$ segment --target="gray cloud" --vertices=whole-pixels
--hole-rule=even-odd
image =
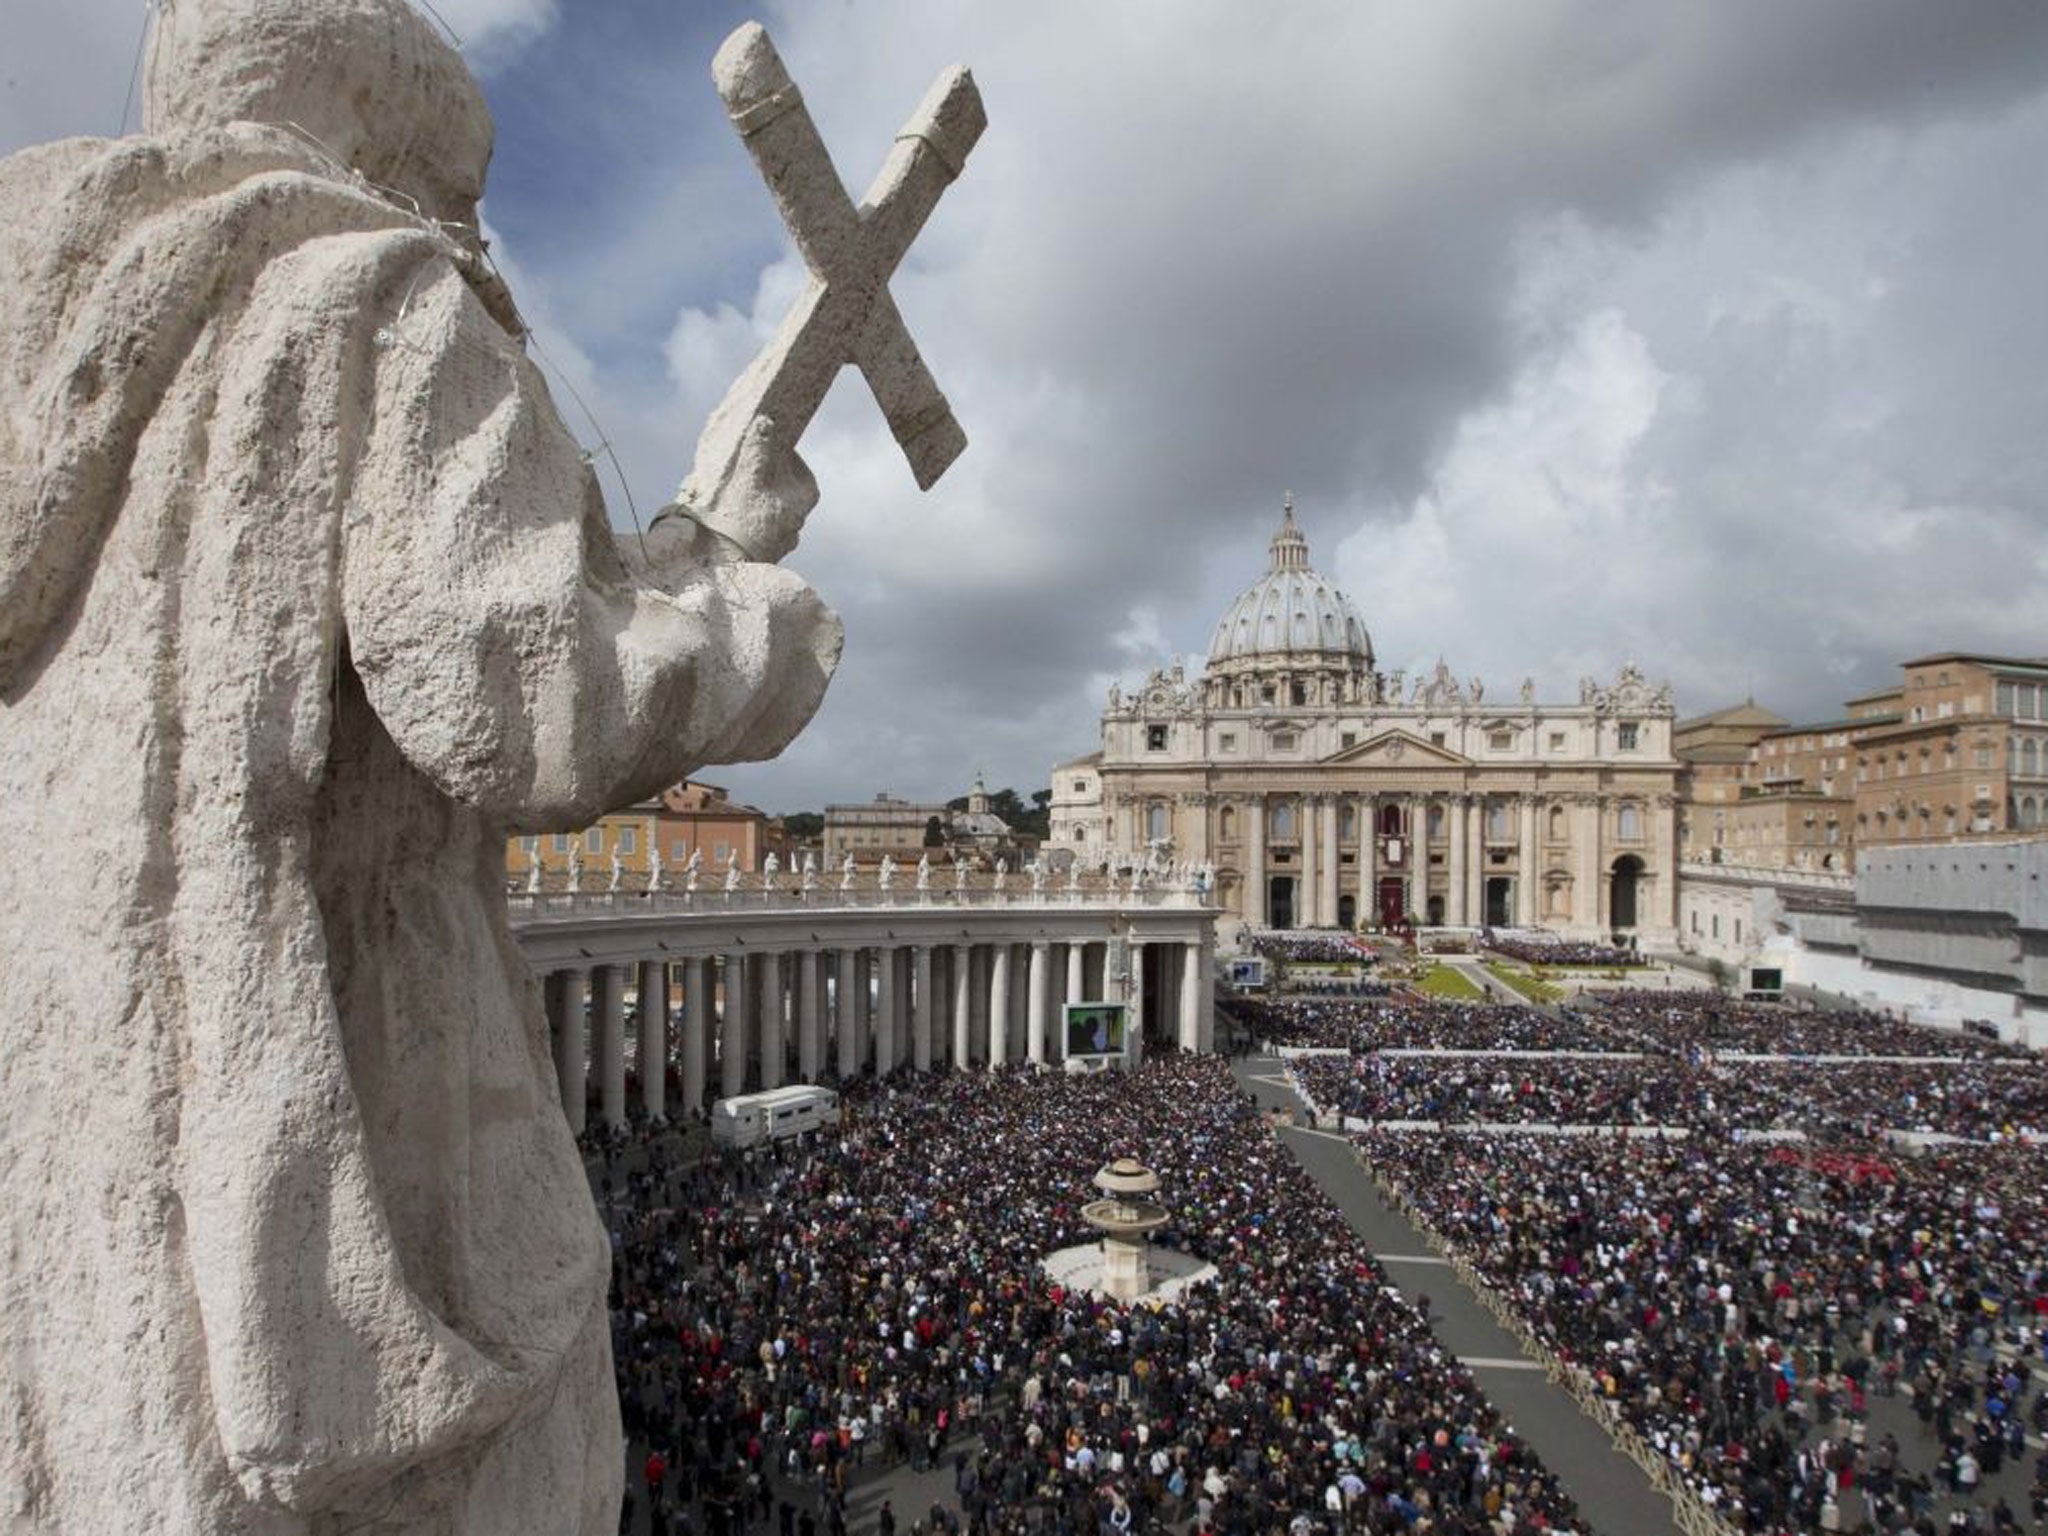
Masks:
[[[1217,612],[1260,568],[1282,489],[1294,490],[1323,567],[1350,587],[1390,665],[1444,659],[1503,688],[1532,671],[1547,694],[1632,656],[1702,710],[1750,688],[1785,711],[1818,714],[1916,648],[1947,644],[2041,650],[2043,488],[2043,216],[2029,192],[2047,146],[2048,10],[2025,4],[1624,5],[1608,0],[1425,6],[968,6],[906,3],[781,7],[769,23],[856,190],[938,67],[971,62],[990,106],[992,128],[895,285],[898,298],[974,444],[932,496],[918,497],[859,382],[843,379],[805,445],[825,496],[794,562],[848,617],[847,661],[817,725],[777,764],[723,771],[735,788],[779,808],[873,793],[951,794],[978,767],[1027,789],[1092,741],[1104,674],[1203,646]],[[712,112],[680,113],[664,93],[708,93],[705,38],[667,5],[601,13],[566,0],[542,43],[490,63],[503,147],[491,204],[528,311],[618,443],[643,510],[674,487],[703,411],[779,312],[787,248],[742,153]],[[0,144],[25,143],[92,70],[124,72],[126,42],[88,27],[41,106],[4,97]],[[106,33],[127,30],[128,7],[101,4]]]

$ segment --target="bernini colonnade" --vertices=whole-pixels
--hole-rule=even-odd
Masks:
[[[1166,1045],[1195,1052],[1213,1046],[1214,913],[1186,890],[1077,890],[1012,895],[985,887],[914,892],[770,892],[531,895],[511,898],[513,933],[542,984],[564,1107],[573,1128],[583,1130],[591,1099],[605,1124],[624,1124],[631,1108],[672,1119],[714,1097],[895,1069],[990,1068],[1017,1061],[1060,1065],[1062,1008],[1068,1001],[1123,1000],[1131,1006],[1133,1054]],[[628,1031],[628,993],[640,1022]]]

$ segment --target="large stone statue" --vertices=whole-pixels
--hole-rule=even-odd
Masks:
[[[600,1536],[617,1528],[622,1460],[605,1305],[608,1250],[560,1104],[538,993],[505,925],[502,864],[506,833],[582,826],[707,764],[772,757],[812,715],[837,660],[839,623],[801,581],[775,567],[817,495],[793,450],[808,408],[856,337],[910,380],[883,403],[903,439],[931,416],[931,391],[881,310],[886,263],[916,232],[907,204],[873,241],[833,248],[859,270],[818,281],[819,321],[728,402],[661,537],[615,546],[593,476],[522,344],[522,326],[474,231],[493,125],[463,62],[403,0],[166,0],[156,8],[140,137],[52,143],[0,161],[0,799],[14,834],[51,855],[0,866],[0,1530],[275,1536]],[[949,181],[973,134],[940,126],[890,157],[904,182],[944,150]],[[911,450],[921,478],[958,450],[946,422]],[[755,28],[735,64],[743,87],[769,76]],[[809,124],[792,87],[779,118]]]

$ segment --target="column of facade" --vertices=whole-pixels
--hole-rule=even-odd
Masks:
[[[1597,796],[1587,795],[1580,798],[1575,806],[1573,835],[1576,871],[1573,887],[1573,925],[1586,934],[1601,930],[1602,903],[1600,885],[1600,863],[1601,804]]]
[[[681,1073],[683,1107],[685,1114],[702,1112],[706,1080],[712,1001],[711,990],[711,961],[709,957],[697,956],[684,961],[685,986]]]
[[[806,1083],[815,1083],[822,1072],[822,1054],[820,995],[820,952],[813,947],[799,952],[797,986],[797,1070],[799,1078]]]
[[[920,1072],[930,1072],[932,1065],[934,1044],[938,1028],[934,1006],[932,950],[930,946],[919,944],[913,950],[913,1019],[911,1029],[911,1059],[913,1067]]]
[[[1004,942],[994,946],[990,958],[989,993],[989,1035],[988,1064],[991,1070],[1001,1067],[1006,1063],[1008,1055],[1008,1039],[1011,1015],[1011,944]]]
[[[1248,795],[1245,813],[1245,861],[1244,888],[1241,909],[1245,920],[1256,930],[1268,927],[1266,855],[1266,809],[1263,794]]]
[[[1648,862],[1654,904],[1652,908],[1655,926],[1674,934],[1677,929],[1677,871],[1673,861],[1677,847],[1676,826],[1676,800],[1674,796],[1658,795],[1651,821],[1652,847],[1657,851],[1654,860]]]
[[[1303,795],[1298,798],[1296,822],[1299,854],[1293,920],[1297,928],[1315,927],[1321,921],[1317,898],[1319,893],[1319,869],[1318,802],[1314,797]]]
[[[786,1060],[786,1018],[783,980],[782,953],[768,950],[755,956],[758,1021],[759,1087],[765,1090],[782,1087]]]
[[[859,1017],[860,994],[858,989],[859,951],[850,944],[838,950],[833,1015],[838,1076],[847,1081],[857,1075],[860,1065],[858,1050],[860,1038]]]
[[[639,1034],[636,1066],[643,1110],[650,1120],[665,1119],[669,998],[668,967],[665,961],[642,961],[639,975]]]
[[[1360,925],[1370,926],[1377,921],[1377,797],[1371,793],[1359,796],[1356,814],[1359,833],[1356,861],[1357,883],[1356,909]]]
[[[1324,925],[1336,925],[1339,920],[1339,898],[1341,862],[1339,853],[1340,805],[1335,796],[1324,798],[1321,807],[1321,847],[1319,909]]]
[[[1524,794],[1518,800],[1519,834],[1516,921],[1522,927],[1534,927],[1539,919],[1540,862],[1538,837],[1539,803],[1534,794]]]
[[[745,1091],[747,1060],[746,998],[746,957],[743,951],[734,948],[725,954],[720,978],[722,1001],[719,1038],[719,1079],[721,1097],[732,1097]]]
[[[953,1004],[952,1021],[952,1062],[957,1070],[966,1070],[972,1063],[971,1029],[972,1025],[971,953],[968,945],[960,944],[950,947],[950,961]]]
[[[593,1024],[594,1066],[599,1080],[601,1117],[607,1126],[620,1127],[627,1124],[624,1045],[624,966],[608,963],[594,968]]]
[[[1211,856],[1211,840],[1210,819],[1212,811],[1208,794],[1192,793],[1183,797],[1182,806],[1189,830],[1185,860],[1198,866],[1209,861]]]
[[[586,1062],[584,1005],[588,975],[586,969],[572,968],[553,973],[548,977],[550,1021],[561,1104],[573,1134],[581,1134],[586,1124]]]
[[[1410,795],[1407,800],[1408,852],[1407,860],[1409,869],[1407,911],[1414,914],[1418,923],[1426,922],[1429,879],[1428,802],[1424,795]]]
[[[894,1069],[897,1059],[900,1016],[898,1006],[899,979],[895,948],[881,947],[873,952],[877,979],[873,1039],[873,1069],[879,1077]]]
[[[1465,926],[1473,921],[1469,908],[1469,888],[1468,869],[1469,839],[1467,827],[1469,816],[1469,797],[1462,793],[1453,793],[1446,803],[1447,862],[1448,880],[1446,907],[1446,922],[1453,926]]]
[[[1195,1052],[1201,1050],[1201,990],[1207,976],[1202,962],[1202,946],[1198,941],[1182,945],[1179,999],[1178,1042],[1182,1051]]]

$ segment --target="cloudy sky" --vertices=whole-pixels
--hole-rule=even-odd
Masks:
[[[618,449],[642,516],[673,493],[706,412],[781,316],[801,268],[707,80],[718,39],[753,13],[767,22],[856,194],[938,69],[971,64],[992,125],[893,288],[972,445],[932,494],[920,496],[857,375],[845,375],[803,444],[824,496],[792,561],[846,617],[847,657],[819,719],[781,761],[713,775],[777,811],[875,793],[956,794],[976,769],[1029,790],[1056,760],[1092,748],[1104,687],[1178,654],[1199,654],[1229,597],[1259,574],[1284,491],[1292,491],[1317,564],[1355,599],[1385,667],[1434,665],[1559,698],[1632,658],[1695,713],[1750,695],[1788,715],[1819,719],[1927,648],[2048,653],[2048,14],[2038,3],[1500,0],[1494,3],[814,3],[742,7],[657,0],[435,0],[485,82],[500,129],[486,215],[527,316]],[[134,0],[0,0],[0,149],[119,125],[144,8]]]

